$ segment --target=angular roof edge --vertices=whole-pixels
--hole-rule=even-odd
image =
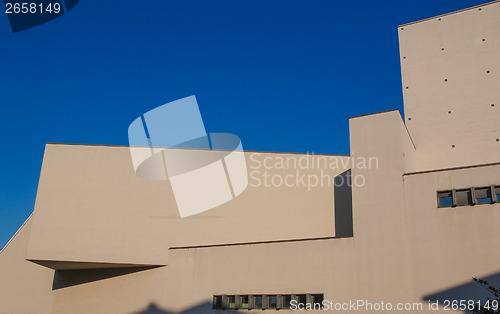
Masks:
[[[500,0],[497,0],[493,1],[482,4],[467,8],[439,15],[428,18],[399,25],[396,27],[402,27],[423,22],[441,17],[442,17],[462,12],[479,8],[487,6],[495,3],[500,2]]]
[[[363,117],[373,115],[382,114],[390,112],[396,111],[400,112],[399,109],[390,109],[388,110],[377,112],[370,113],[358,115],[349,117],[349,119],[351,119]],[[401,116],[401,113],[400,114]]]
[[[19,228],[10,239],[4,246],[0,251],[0,254],[4,252],[4,251],[14,239],[18,234],[25,226],[32,217],[33,215],[33,211],[29,216]]]
[[[329,156],[350,157],[350,155],[342,154],[328,154],[316,153],[288,152],[284,152],[266,151],[244,150],[242,151],[245,152],[253,153],[274,154],[282,154],[305,155]],[[46,145],[56,145],[79,146],[86,146],[107,147],[111,147],[109,148],[118,147],[129,147],[131,146],[126,145],[122,145],[100,144],[94,144],[72,143],[62,143],[50,142],[46,142]],[[178,148],[181,149],[190,149],[188,148]],[[213,149],[216,150],[218,149]]]

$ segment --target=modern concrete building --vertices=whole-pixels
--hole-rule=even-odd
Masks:
[[[477,300],[484,297],[482,288],[470,282],[473,276],[500,283],[500,44],[500,2],[495,2],[399,27],[405,120],[397,110],[350,118],[351,156],[245,152],[250,185],[240,196],[212,210],[180,219],[169,181],[148,181],[135,176],[128,147],[55,144],[46,145],[34,212],[0,253],[0,313],[16,314],[75,313],[137,314],[142,313],[230,313],[290,312],[301,304],[323,303],[340,311],[385,312],[396,309],[407,312],[431,312],[436,305],[442,311],[448,300]]]

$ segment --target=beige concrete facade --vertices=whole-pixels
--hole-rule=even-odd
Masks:
[[[500,131],[498,122],[500,102],[499,86],[500,14],[500,1],[399,27],[406,122],[397,110],[350,118],[351,156],[245,152],[249,181],[248,189],[230,202],[200,214],[180,219],[169,181],[148,181],[135,176],[128,147],[54,144],[46,146],[34,213],[0,253],[0,313],[16,314],[115,313],[234,313],[236,309],[213,309],[213,296],[240,295],[281,295],[322,294],[326,300],[340,304],[365,300],[371,303],[412,306],[400,312],[431,313],[428,300],[439,300],[439,308],[443,311],[443,299],[481,298],[481,287],[471,284],[471,277],[487,278],[500,286],[500,200],[491,194],[491,203],[466,206],[438,206],[438,192],[471,189],[471,202],[480,200],[475,188],[491,187],[500,193]],[[352,185],[334,186],[333,180],[349,175]],[[239,309],[245,313],[262,313],[262,309]],[[387,312],[360,308],[360,312]]]
[[[492,3],[415,23],[405,25],[398,27],[406,125],[418,149],[417,168],[423,170],[496,162],[500,159],[500,144],[497,140],[500,136],[500,106],[499,102],[500,94],[499,84],[500,78],[500,39],[499,26],[500,6],[496,1]]]
[[[131,166],[129,147],[64,145],[48,144],[46,148],[35,208],[35,219],[31,232],[31,239],[27,251],[27,258],[55,269],[79,268],[73,263],[82,263],[81,268],[123,267],[137,265],[159,266],[168,264],[168,249],[172,247],[297,239],[335,236],[333,208],[333,188],[326,186],[305,190],[301,187],[290,187],[282,186],[270,188],[263,185],[249,187],[243,195],[221,206],[188,219],[180,219],[169,181],[147,181],[136,176]],[[246,152],[251,185],[255,185],[264,177],[258,173],[253,173],[251,167],[263,166],[256,170],[283,177],[294,174],[296,169],[276,169],[275,164],[283,160],[291,166],[298,164],[300,158],[317,161],[326,158],[338,161],[339,169],[323,169],[331,178],[347,170],[349,156],[305,156],[298,154],[278,154]],[[254,228],[241,228],[246,225],[259,227],[257,233]],[[305,191],[309,197],[303,197]]]

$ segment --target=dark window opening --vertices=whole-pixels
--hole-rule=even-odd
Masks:
[[[222,307],[222,296],[214,296],[213,299],[213,309],[221,309]]]
[[[491,204],[492,202],[492,198],[491,187],[485,187],[481,188],[475,188],[475,190],[474,192],[477,203],[478,204]]]
[[[228,298],[228,308],[231,309],[235,309],[236,307],[236,296],[233,295],[231,296],[226,297]]]
[[[249,296],[245,295],[243,296],[239,296],[240,298],[240,303],[241,301],[239,308],[246,309],[250,308],[249,307]]]
[[[443,208],[447,207],[451,207],[453,206],[453,202],[452,191],[444,191],[442,192],[438,192],[438,207]]]
[[[314,294],[313,296],[312,294],[313,302],[314,303],[322,303],[324,299],[324,295],[322,294]]]
[[[486,204],[491,204],[500,203],[500,186],[495,186],[491,186],[481,187],[476,187],[465,189],[454,190],[448,191],[438,191],[437,194],[438,208],[443,208],[459,206],[468,206]]]
[[[457,190],[456,193],[456,200],[457,206],[462,206],[473,205],[471,189],[465,189],[461,190]]]
[[[298,303],[302,303],[303,306],[309,306],[314,309],[321,309],[324,298],[324,294],[279,294],[275,295],[213,295],[212,308],[222,310],[236,310],[243,309],[250,310],[254,309],[269,310],[281,310],[279,309],[287,310],[291,309],[291,302],[295,301]]]
[[[268,298],[268,307],[271,308],[276,308],[277,306],[277,295],[269,295]]]
[[[254,302],[252,307],[255,308],[259,309],[262,308],[263,303],[263,299],[262,295],[255,295],[253,299],[254,299]]]
[[[283,295],[282,298],[282,303],[280,307],[281,308],[286,309],[290,309],[291,305],[292,296],[290,295]]]
[[[299,303],[306,304],[307,301],[306,294],[299,294],[301,295],[297,295],[298,304]]]

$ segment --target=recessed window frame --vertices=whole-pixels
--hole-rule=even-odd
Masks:
[[[237,297],[236,295],[227,295],[227,309],[237,309],[237,305],[236,301]]]
[[[322,303],[324,299],[324,294],[307,294],[308,302],[313,310],[321,310],[322,308]]]
[[[490,185],[491,186],[486,186],[465,188],[448,190],[441,190],[436,192],[437,198],[437,208],[448,208],[460,206],[468,206],[483,205],[500,203],[500,186]],[[464,201],[464,193],[466,198],[466,201]],[[449,199],[445,201],[445,202],[441,199]],[[450,202],[449,198],[451,198],[451,207]],[[488,200],[485,203],[484,199]]]
[[[494,195],[495,191],[494,186],[487,186],[485,187],[476,187],[472,190],[474,190],[474,203],[479,205],[486,204],[491,204],[495,203],[493,195]]]
[[[312,299],[313,303],[318,303],[322,304],[322,303],[324,300],[324,294],[323,294],[317,293],[319,294],[311,294]]]
[[[291,302],[293,299],[291,294],[281,294],[283,295],[279,295],[278,302],[278,309],[290,309],[291,305]]]
[[[263,307],[264,299],[264,295],[252,295],[251,297],[252,301],[251,305],[252,307],[252,309],[262,309]],[[257,303],[259,299],[260,296],[260,305]]]
[[[456,202],[454,196],[454,194],[453,190],[447,190],[445,191],[438,191],[437,194],[437,207],[440,208],[450,208],[456,206]],[[442,199],[448,199],[449,197],[449,200],[443,205]]]
[[[270,294],[272,295],[266,295],[267,299],[266,308],[269,309],[277,309],[278,307],[278,295],[274,294]],[[273,302],[274,299],[274,304]]]
[[[212,305],[212,309],[221,309],[223,308],[223,304],[222,295],[215,295],[213,296]]]
[[[213,295],[212,304],[212,309],[217,310],[253,310],[257,309],[266,310],[289,310],[291,306],[291,302],[294,300],[298,303],[303,303],[306,307],[308,303],[313,309],[315,304],[319,304],[321,308],[324,298],[324,294],[320,293],[315,293],[311,294],[247,294]],[[271,301],[275,298],[275,302]],[[260,300],[260,304],[256,303]]]
[[[235,309],[248,309],[250,305],[249,302],[249,295],[236,295],[235,298]],[[244,301],[245,297],[247,302],[245,304]],[[246,304],[246,306],[243,305]]]
[[[467,188],[463,189],[459,189],[453,190],[455,195],[454,198],[454,203],[456,199],[456,205],[454,206],[471,206],[475,205],[475,201],[474,194],[473,195],[474,189],[472,188]],[[460,202],[464,200],[464,199],[461,195],[465,194],[465,202]]]
[[[298,294],[294,295],[296,296],[297,303],[300,303],[307,304],[307,294]]]

